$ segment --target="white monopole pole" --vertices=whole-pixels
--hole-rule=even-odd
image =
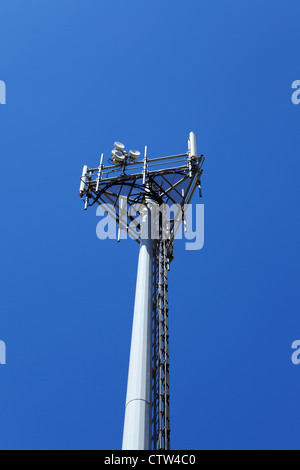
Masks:
[[[151,238],[150,208],[145,208],[142,217],[141,242],[139,256],[136,290],[130,357],[127,390],[125,415],[122,450],[150,450],[152,433],[151,426],[152,411],[151,398],[151,378],[152,322],[152,276],[153,244]]]

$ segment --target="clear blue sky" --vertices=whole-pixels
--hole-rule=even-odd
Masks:
[[[207,449],[300,448],[300,368],[291,363],[291,343],[300,338],[299,295],[299,245],[300,107],[291,103],[291,82],[299,79],[300,9],[299,0],[100,0],[2,0],[0,7],[0,78],[7,84],[7,105],[0,106],[1,202],[1,256],[0,339],[7,343],[7,366],[0,366],[0,449],[117,449],[121,447],[138,247],[134,242],[99,241],[96,236],[96,209],[85,213],[77,192],[83,164],[97,167],[101,151],[108,154],[115,139],[123,141],[127,146],[142,149],[147,143],[150,157],[186,151],[186,139],[191,129],[198,134],[200,152],[206,155],[202,202],[205,206],[205,247],[200,252],[187,252],[179,241],[170,277],[171,441],[172,449]]]

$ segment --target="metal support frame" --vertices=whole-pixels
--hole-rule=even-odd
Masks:
[[[153,450],[170,450],[170,403],[169,380],[169,326],[168,293],[168,272],[170,260],[166,241],[162,239],[155,242],[153,257],[153,300],[152,323],[152,446]]]

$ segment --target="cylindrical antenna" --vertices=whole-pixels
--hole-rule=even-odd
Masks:
[[[88,166],[85,165],[83,168],[83,170],[82,174],[80,187],[79,194],[81,198],[83,197],[84,193],[85,186],[87,173],[88,171]]]
[[[99,184],[100,184],[102,168],[103,164],[103,159],[104,155],[102,152],[101,156],[99,168],[97,179],[96,193],[97,191],[98,193],[99,188]]]
[[[192,160],[196,158],[198,158],[197,141],[197,137],[195,133],[194,132],[190,132],[188,142],[188,155],[189,155],[188,159],[189,173],[190,178],[192,178]]]
[[[143,177],[143,185],[147,184],[146,183],[146,179],[147,165],[147,154],[148,148],[146,145],[145,147],[144,160]]]
[[[190,132],[189,139],[189,155],[192,159],[194,158],[198,158],[197,140],[197,137],[195,133],[194,132]]]

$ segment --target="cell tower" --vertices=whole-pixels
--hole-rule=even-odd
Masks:
[[[140,160],[140,152],[133,150],[126,152],[123,143],[116,142],[107,166],[103,164],[104,154],[101,155],[100,165],[94,169],[84,165],[80,187],[80,196],[84,201],[85,209],[98,203],[118,224],[118,242],[122,237],[122,232],[127,234],[140,245],[132,332],[122,450],[170,450],[170,402],[169,379],[169,320],[168,297],[168,273],[173,256],[174,239],[185,217],[185,209],[190,202],[197,186],[201,194],[201,179],[204,156],[198,156],[196,136],[192,131],[189,136],[187,153],[159,158],[148,158],[148,150],[145,146],[144,158]],[[171,205],[173,217],[169,215]],[[139,218],[134,218],[137,213]]]

